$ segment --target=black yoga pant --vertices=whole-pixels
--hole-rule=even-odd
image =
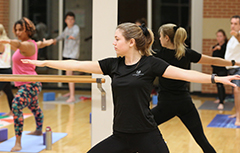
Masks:
[[[218,93],[218,97],[221,104],[223,104],[226,96],[225,92],[225,88],[223,84],[221,83],[216,83]],[[227,76],[227,71],[225,70],[226,71],[222,70],[215,70],[214,68],[213,73],[214,73],[218,75],[219,76]]]
[[[167,121],[176,116],[180,118],[183,123],[187,128],[195,140],[202,149],[204,153],[217,153],[208,141],[204,134],[200,118],[198,113],[190,97],[186,97],[188,98],[179,98],[179,100],[171,101],[167,101],[161,100],[159,101],[157,106],[152,109],[152,112],[154,116],[156,123],[159,125]]]
[[[225,92],[225,88],[223,84],[221,83],[216,83],[217,88],[218,92],[218,95],[220,103],[223,104],[224,102],[224,100],[226,96]]]
[[[6,95],[8,100],[8,105],[9,103],[10,110],[12,110],[12,101],[14,97],[12,91],[11,83],[9,82],[0,82],[0,91],[3,90],[3,91]],[[12,74],[12,72],[11,68],[3,68],[5,69],[0,69],[0,74]]]
[[[143,153],[169,153],[169,151],[165,142],[164,141],[160,132],[157,128],[156,130],[150,132],[140,133],[123,133],[114,131],[112,135],[99,143],[89,150],[88,153],[136,153],[134,152]]]

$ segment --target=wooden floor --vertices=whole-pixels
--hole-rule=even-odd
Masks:
[[[91,125],[89,122],[89,114],[91,110],[91,101],[85,101],[74,104],[67,105],[55,104],[51,105],[42,103],[42,96],[44,92],[55,92],[57,95],[66,93],[68,91],[58,90],[43,90],[40,95],[40,105],[44,113],[44,127],[50,126],[54,132],[64,132],[69,134],[59,141],[53,144],[52,150],[50,151],[43,150],[41,153],[68,153],[70,152],[85,153],[89,150],[91,146],[90,142],[91,136]],[[206,127],[214,117],[217,114],[230,114],[234,113],[234,109],[231,111],[220,111],[198,110],[201,117],[205,133],[210,142],[214,147],[218,153],[240,153],[240,129],[214,128],[208,128]],[[166,141],[171,153],[202,153],[201,149],[195,142],[185,127],[177,117],[159,126],[165,140]],[[31,131],[35,130],[35,121],[33,116],[24,120],[24,131]],[[5,95],[0,95],[0,112],[8,112],[9,110]],[[206,100],[214,100],[214,98],[201,98],[193,95],[194,102],[197,108]],[[8,130],[8,134],[9,138],[14,137],[14,127],[12,123],[11,125],[7,126]],[[76,94],[90,94],[90,92],[76,91]],[[30,113],[29,109],[24,109],[24,113]]]

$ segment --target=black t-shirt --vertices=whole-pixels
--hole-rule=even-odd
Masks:
[[[142,56],[138,63],[131,65],[126,65],[124,57],[113,58],[109,58],[101,60],[99,62],[101,69],[104,75],[109,75],[112,80],[112,84],[111,82],[113,96],[114,110],[114,117],[113,130],[126,133],[136,133],[147,132],[157,128],[157,126],[155,122],[152,114],[149,108],[150,96],[153,85],[153,82],[156,76],[162,76],[169,64],[162,60],[158,58],[151,56]]]
[[[183,56],[179,61],[175,56],[176,52],[173,50],[162,47],[159,52],[153,55],[162,59],[171,65],[181,68],[186,69],[190,69],[190,63],[192,62],[197,63],[201,58],[201,54],[195,51],[190,49],[186,49],[185,52],[185,56]],[[188,95],[188,88],[187,86],[188,82],[179,80],[175,80],[161,77],[160,79],[159,77],[159,84],[160,88],[159,95],[159,99],[170,99],[175,100],[187,95]]]
[[[213,51],[212,55],[213,57],[217,57],[224,58],[225,53],[226,49],[226,47],[227,43],[224,43],[221,47],[221,48],[222,49]],[[216,72],[222,71],[226,72],[227,75],[227,71],[225,67],[213,66],[212,64],[213,72],[214,73],[218,73]],[[216,44],[216,45],[211,48],[213,48],[218,45],[220,44]]]

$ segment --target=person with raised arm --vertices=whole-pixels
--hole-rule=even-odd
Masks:
[[[17,36],[18,40],[9,39],[7,40],[0,40],[0,44],[9,44],[14,52],[15,51],[12,57],[13,67],[12,65],[13,74],[24,75],[37,75],[35,70],[35,66],[30,64],[23,64],[20,60],[25,59],[37,60],[38,50],[40,48],[51,45],[53,43],[53,39],[40,41],[36,42],[31,39],[35,31],[35,27],[31,20],[25,17],[22,18],[14,23],[13,30],[14,34]],[[43,85],[39,82],[22,82],[16,81],[14,83],[18,90],[12,102],[12,109],[14,120],[14,126],[16,138],[15,144],[11,151],[20,151],[22,148],[21,144],[21,140],[23,128],[23,114],[22,110],[27,107],[31,110],[35,117],[36,125],[36,130],[28,134],[33,135],[42,135],[43,113],[39,106],[38,97]]]
[[[153,82],[156,76],[174,79],[179,79],[187,81],[202,83],[210,83],[219,82],[234,86],[236,85],[230,82],[235,79],[240,79],[238,75],[234,76],[220,77],[212,75],[204,74],[200,72],[190,70],[186,70],[172,66],[160,59],[152,56],[150,48],[154,39],[152,31],[143,25],[140,27],[133,23],[123,23],[117,26],[114,37],[113,45],[118,57],[113,57],[102,59],[98,61],[87,61],[65,60],[64,61],[48,60],[43,61],[26,59],[21,61],[26,64],[31,64],[42,67],[46,66],[57,69],[79,71],[83,72],[108,75],[112,80],[112,88],[114,108],[113,134],[90,149],[87,153],[97,153],[101,152],[116,153],[128,153],[137,152],[141,153],[145,152],[150,153],[169,153],[168,148],[159,130],[149,107],[150,97]]]

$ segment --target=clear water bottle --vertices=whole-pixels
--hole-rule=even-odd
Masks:
[[[50,126],[49,126],[47,127],[46,128],[46,133],[45,138],[46,150],[51,150],[52,148],[52,132]]]

